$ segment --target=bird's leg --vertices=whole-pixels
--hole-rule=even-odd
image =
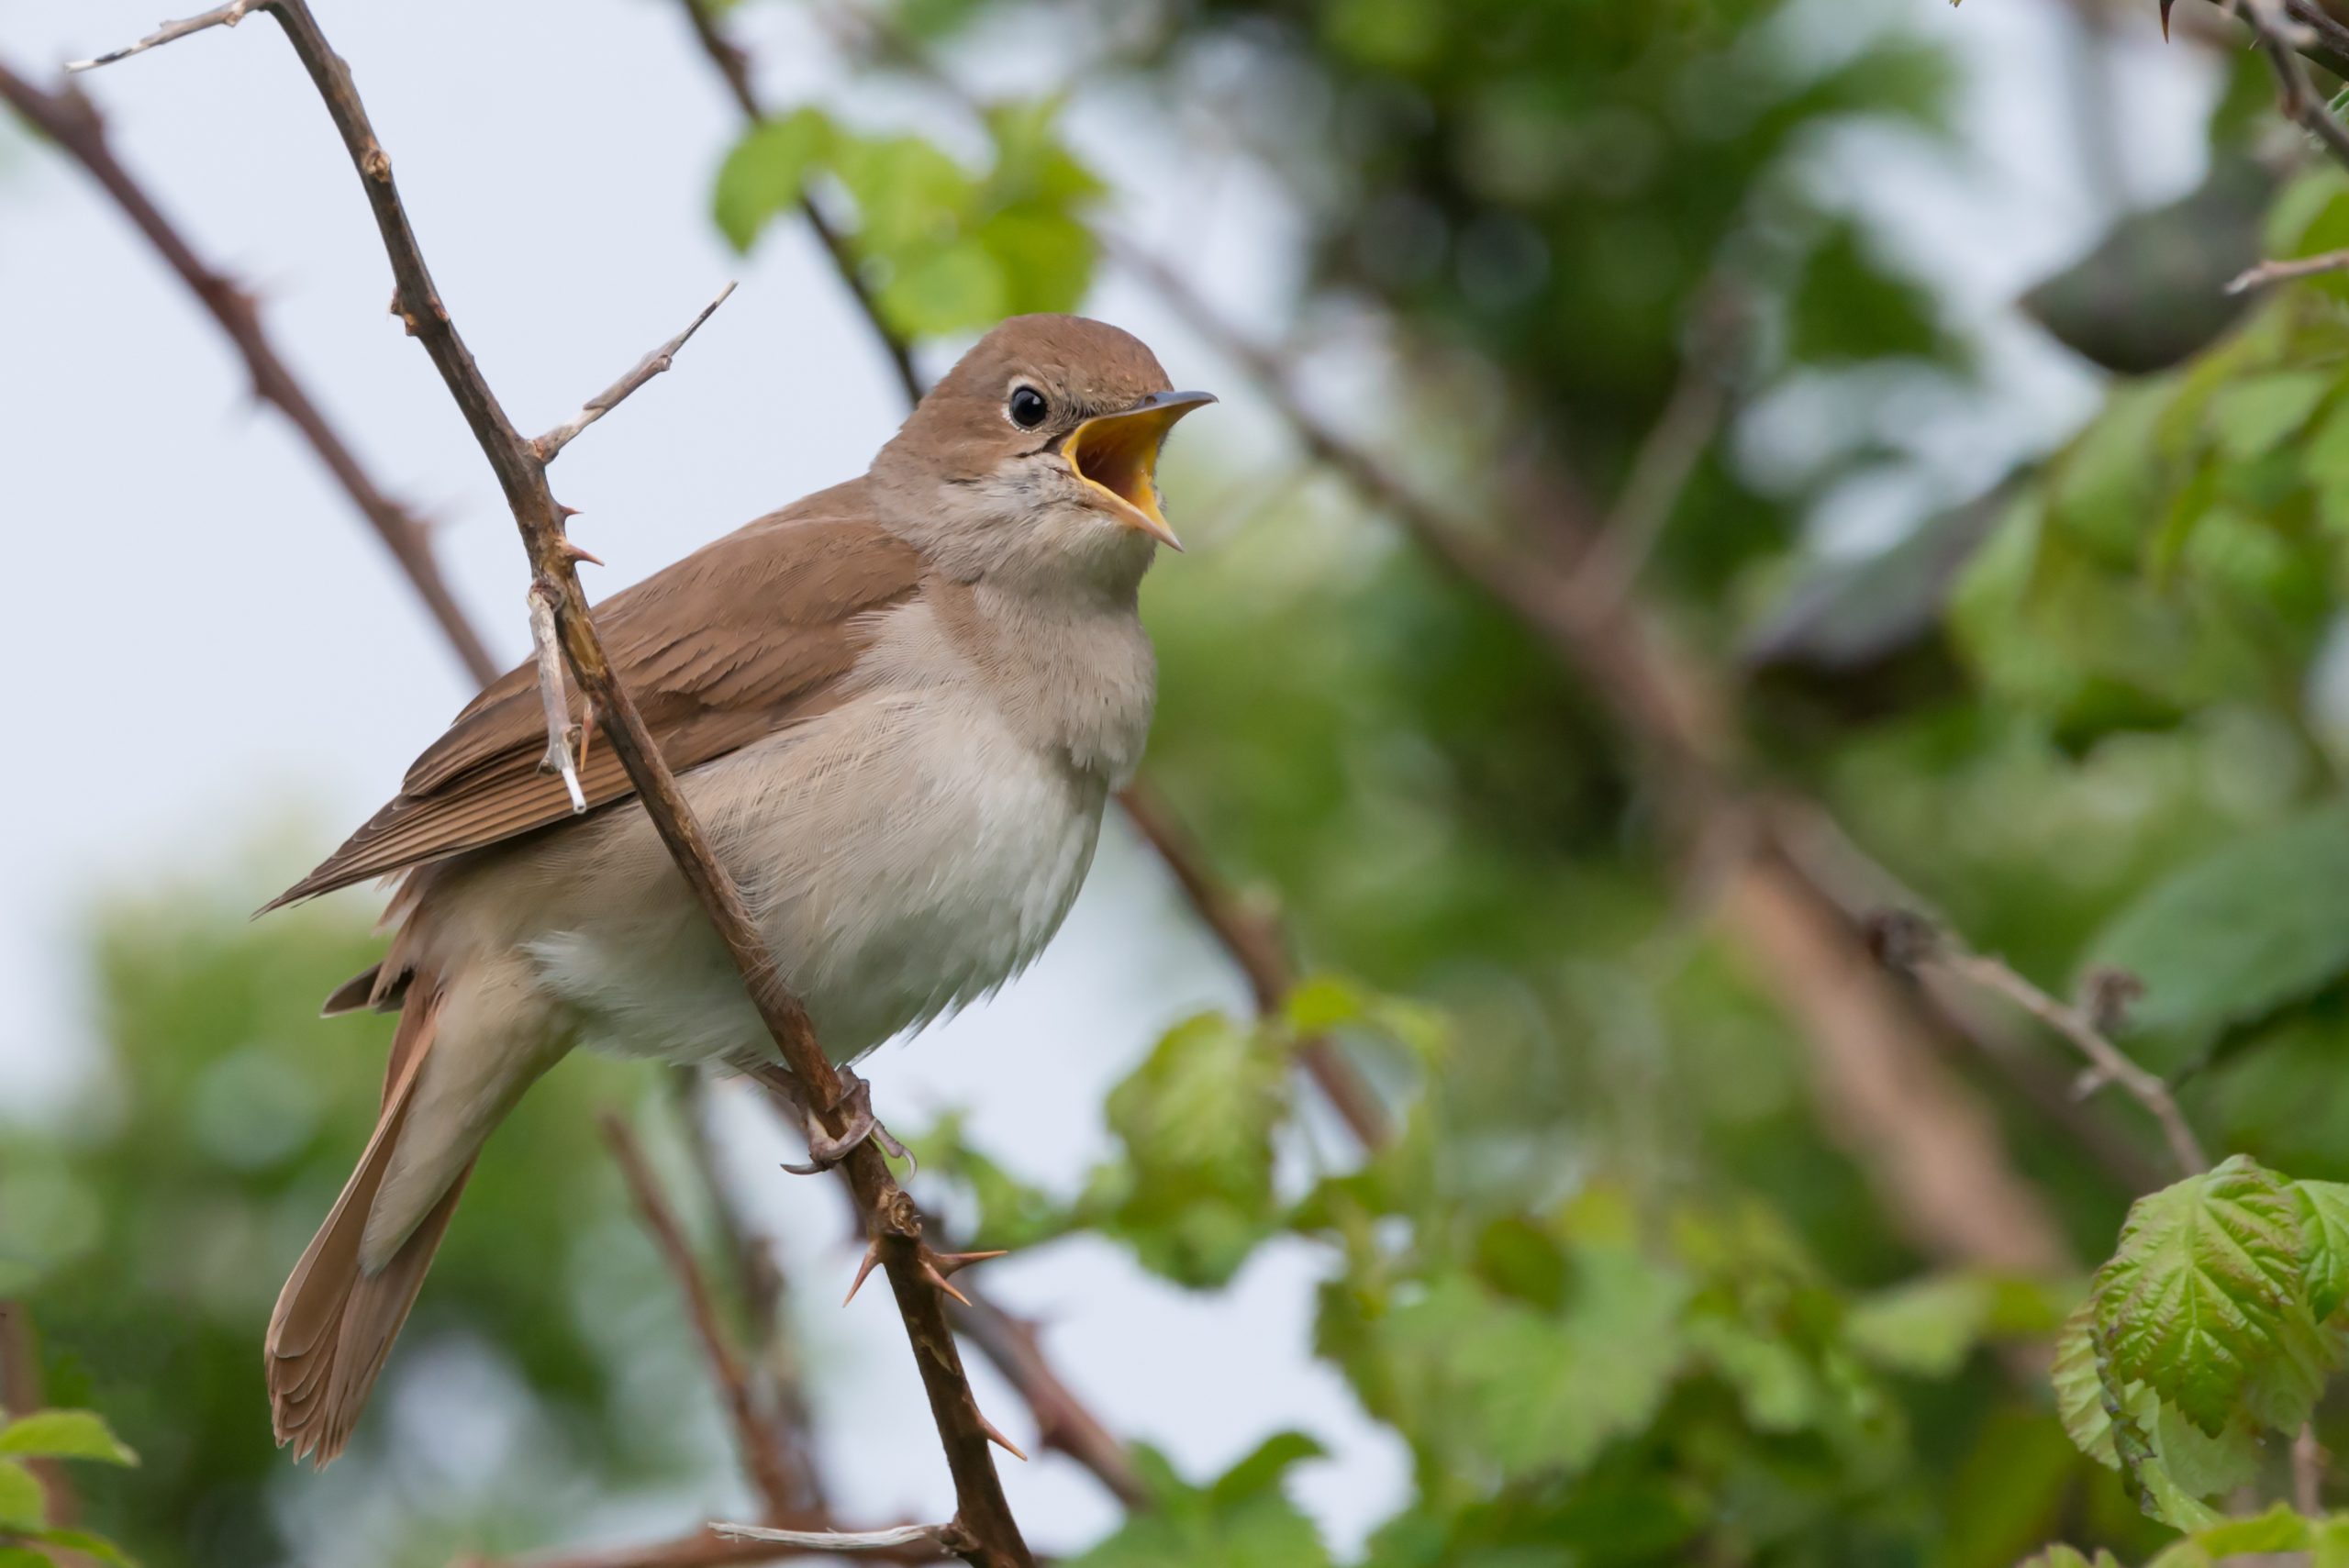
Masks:
[[[801,1109],[810,1159],[806,1164],[785,1163],[783,1168],[794,1174],[814,1174],[837,1167],[861,1144],[870,1138],[889,1156],[911,1162],[911,1154],[877,1118],[872,1110],[870,1085],[848,1068],[838,1069],[846,1087],[838,1107],[847,1114],[848,1125],[838,1137],[829,1134],[808,1109],[803,1086],[785,1070],[767,1068],[757,1073],[762,1082],[788,1095]]]

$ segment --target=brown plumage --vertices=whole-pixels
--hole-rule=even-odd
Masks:
[[[951,372],[861,478],[818,494],[729,535],[595,608],[604,645],[828,1047],[842,1062],[991,988],[1032,959],[1060,923],[1089,862],[1103,800],[1138,756],[1154,688],[1150,650],[1134,614],[1136,585],[1165,528],[1151,467],[1165,428],[1204,395],[1173,394],[1150,350],[1116,328],[1067,317],[1007,321]],[[335,990],[326,1010],[400,1009],[377,1127],[347,1185],[285,1284],[268,1329],[265,1364],[277,1439],[322,1464],[340,1451],[416,1296],[484,1141],[523,1091],[575,1044],[740,1067],[772,1048],[608,748],[590,747],[581,781],[591,809],[574,816],[562,782],[538,770],[546,740],[533,668],[523,665],[487,687],[410,767],[399,794],[272,907],[389,873],[402,877],[387,920],[398,928],[384,962]]]

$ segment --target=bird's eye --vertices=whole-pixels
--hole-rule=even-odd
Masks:
[[[1011,392],[1008,405],[1008,412],[1012,421],[1020,428],[1032,429],[1042,423],[1049,412],[1046,397],[1031,386],[1019,385]]]

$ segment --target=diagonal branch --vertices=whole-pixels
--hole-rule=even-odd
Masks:
[[[115,157],[96,107],[72,83],[45,91],[0,64],[0,97],[79,164],[112,199],[214,318],[245,361],[256,395],[281,410],[382,540],[476,684],[484,686],[503,672],[449,589],[422,524],[373,483],[352,450],[268,339],[252,297],[224,274],[204,261]],[[140,45],[85,64],[121,58],[169,39],[161,34]],[[206,14],[224,26],[229,18],[217,12]],[[184,24],[172,38],[196,29]]]
[[[691,1319],[732,1425],[736,1447],[773,1519],[791,1517],[803,1505],[796,1478],[802,1467],[784,1451],[774,1430],[758,1411],[748,1373],[722,1323],[717,1306],[680,1224],[632,1131],[618,1115],[607,1112],[601,1119],[602,1133],[644,1225],[685,1297]]]
[[[541,454],[514,426],[478,367],[440,295],[396,187],[391,160],[375,135],[345,61],[332,50],[304,0],[255,0],[276,18],[317,90],[361,179],[396,281],[396,297],[500,483],[530,560],[535,582],[547,585],[563,651],[644,808],[716,931],[819,1125],[835,1137],[848,1131],[845,1086],[816,1040],[805,1010],[783,982],[734,881],[719,862],[629,693],[615,675],[591,620]],[[990,1568],[1026,1568],[1032,1562],[1003,1495],[990,1453],[987,1424],[979,1413],[944,1314],[942,1294],[924,1276],[919,1216],[869,1140],[858,1145],[842,1166],[878,1249],[912,1344],[956,1489],[958,1508],[945,1540],[966,1561]]]

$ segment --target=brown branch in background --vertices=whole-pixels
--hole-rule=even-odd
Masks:
[[[37,1331],[28,1306],[20,1300],[0,1297],[0,1422],[45,1407],[44,1381]],[[35,1458],[23,1461],[43,1492],[46,1520],[53,1527],[72,1527],[78,1516],[78,1498],[63,1465],[51,1458]]]
[[[738,1451],[772,1518],[787,1519],[804,1505],[795,1480],[799,1468],[782,1450],[774,1431],[759,1412],[750,1379],[727,1331],[688,1242],[630,1129],[617,1113],[607,1112],[601,1118],[601,1131],[645,1227],[685,1298],[692,1323],[729,1418]]]
[[[1169,803],[1141,777],[1118,795],[1127,816],[1168,867],[1195,911],[1241,970],[1262,1014],[1276,1010],[1296,980],[1287,940],[1275,918],[1251,908],[1217,876],[1206,853],[1177,819]],[[1319,1037],[1302,1043],[1298,1059],[1364,1150],[1377,1150],[1392,1136],[1386,1107],[1378,1094],[1335,1041]],[[799,206],[827,250],[835,270],[885,350],[898,368],[908,405],[919,402],[925,389],[913,369],[909,345],[884,316],[858,272],[852,257],[810,199],[803,197]],[[700,47],[722,78],[744,119],[754,126],[768,118],[751,83],[749,55],[724,35],[705,0],[678,0]]]
[[[737,1564],[777,1562],[799,1558],[803,1553],[771,1541],[718,1535],[714,1527],[705,1527],[690,1534],[663,1541],[634,1546],[545,1554],[507,1562],[479,1558],[462,1559],[451,1568],[730,1568]],[[936,1562],[947,1554],[935,1545],[876,1550],[866,1553],[867,1560],[913,1563]]]
[[[919,402],[926,389],[913,361],[910,343],[888,325],[846,244],[810,195],[802,195],[798,206],[842,283],[867,320],[874,326],[876,340],[889,360],[909,406]],[[752,84],[749,56],[723,34],[703,0],[680,0],[697,43],[719,72],[744,118],[754,125],[766,118]]]
[[[256,395],[283,412],[385,545],[476,685],[485,685],[503,672],[460,607],[442,575],[424,526],[373,483],[347,441],[306,391],[264,333],[253,298],[228,277],[204,262],[113,155],[101,117],[90,101],[71,83],[45,91],[0,64],[0,97],[73,160],[103,188],[219,325],[247,365]],[[119,58],[195,28],[184,23],[133,48],[86,64]],[[207,16],[225,26],[231,6]]]
[[[2004,998],[2055,1030],[2086,1058],[2093,1070],[2090,1086],[2107,1082],[2118,1084],[2155,1120],[2181,1173],[2190,1174],[2209,1170],[2210,1162],[2165,1082],[2131,1059],[2110,1041],[2099,1022],[2086,1010],[2051,996],[2000,959],[1970,951],[1934,921],[1910,911],[1882,911],[1871,921],[1870,940],[1881,962],[1898,972],[1944,973]]]
[[[617,680],[592,623],[542,458],[507,417],[465,345],[436,288],[395,185],[391,160],[375,136],[345,62],[328,46],[305,0],[256,0],[276,18],[315,84],[357,171],[395,276],[400,310],[437,368],[504,491],[530,559],[535,583],[545,584],[573,677],[589,701],[639,799],[744,981],[747,991],[825,1131],[835,1138],[848,1131],[845,1085],[816,1040],[804,1009],[785,985],[732,878],[719,863],[626,688]],[[989,1448],[989,1427],[977,1409],[922,1248],[919,1214],[893,1178],[879,1151],[867,1140],[853,1150],[842,1167],[878,1248],[908,1334],[957,1491],[957,1513],[941,1540],[969,1562],[989,1568],[1026,1568],[1032,1562],[1002,1493]]]

